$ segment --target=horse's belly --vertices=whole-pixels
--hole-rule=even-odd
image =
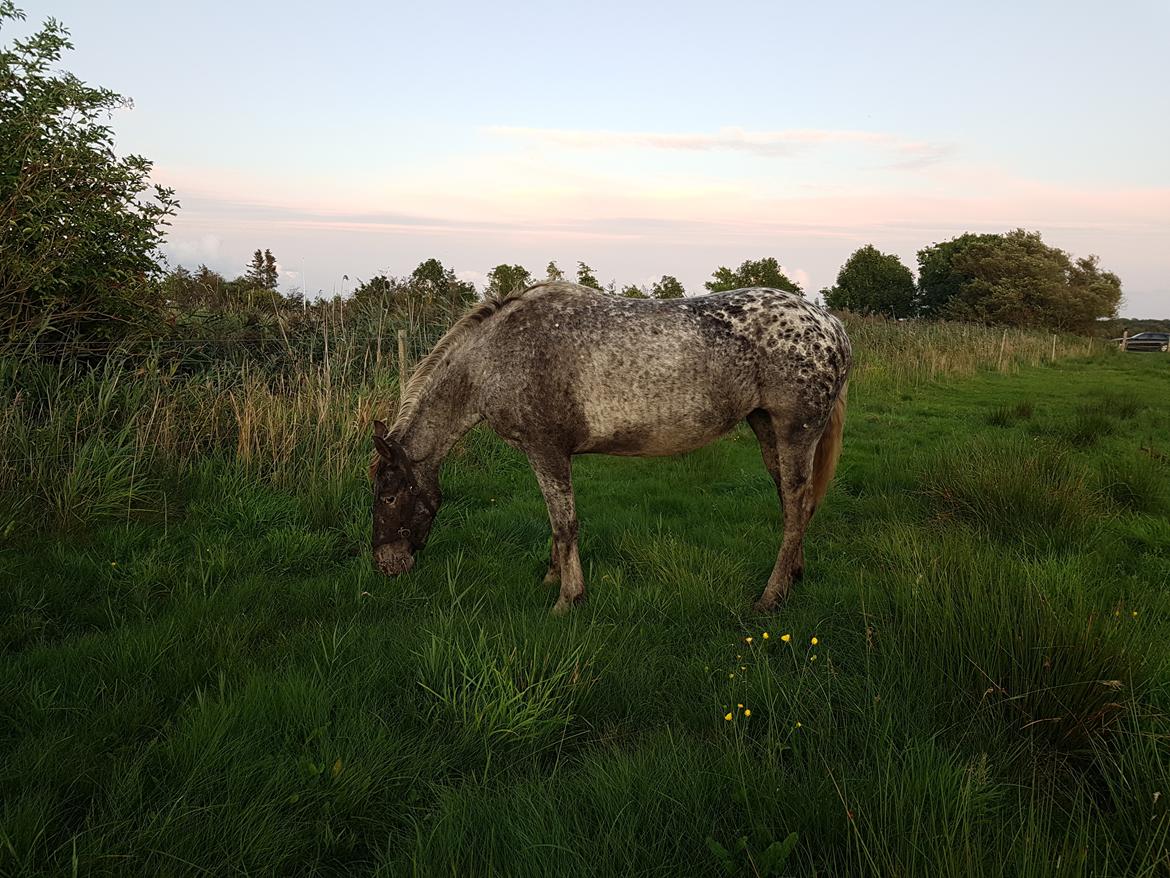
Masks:
[[[650,417],[633,417],[611,410],[602,417],[590,419],[587,438],[577,452],[637,456],[663,456],[685,453],[701,448],[728,432],[744,415],[711,409],[703,411],[670,412],[660,409]]]

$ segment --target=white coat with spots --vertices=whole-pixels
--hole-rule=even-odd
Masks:
[[[553,532],[553,555],[546,580],[561,582],[556,611],[564,611],[584,597],[570,469],[573,454],[666,455],[690,451],[714,441],[746,418],[760,442],[764,461],[777,486],[785,514],[784,532],[776,564],[756,607],[770,611],[803,570],[803,533],[832,476],[840,449],[851,347],[839,320],[795,293],[757,288],[665,301],[620,298],[576,284],[546,283],[477,305],[447,333],[414,373],[393,427],[375,423],[374,500],[374,555],[376,567],[388,575],[408,571],[425,540],[439,504],[438,467],[457,439],[481,420],[528,456],[546,501]]]

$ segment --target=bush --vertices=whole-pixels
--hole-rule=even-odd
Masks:
[[[164,226],[179,206],[172,190],[154,185],[152,197],[148,196],[151,163],[141,156],[116,157],[109,116],[129,101],[109,90],[89,87],[69,73],[53,72],[64,50],[71,48],[67,30],[50,18],[36,34],[0,51],[0,212],[0,339],[57,353],[75,346],[94,354],[152,319],[159,304],[156,280]],[[9,0],[0,0],[0,26],[25,17]]]

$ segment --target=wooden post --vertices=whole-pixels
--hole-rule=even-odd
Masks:
[[[1124,329],[1123,332],[1122,340],[1120,344],[1120,349],[1124,351],[1126,349],[1128,340],[1128,329]]]
[[[1055,362],[1056,358],[1057,335],[1054,332],[1052,339],[1052,357],[1051,355],[1052,362]]]
[[[1091,356],[1093,348],[1093,336],[1089,335],[1088,351],[1088,355]]]
[[[1007,329],[1005,328],[1002,338],[998,361],[998,370],[1003,372],[1003,360],[1005,352],[1007,339]]]
[[[384,328],[385,310],[385,302],[383,297],[382,307],[379,314],[379,318],[375,364],[375,369],[379,368],[381,364],[382,348],[382,336]]]
[[[397,334],[398,350],[400,403],[404,395],[407,380],[406,329],[399,329]]]

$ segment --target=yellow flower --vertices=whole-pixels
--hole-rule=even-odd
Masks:
[[[802,723],[798,721],[795,724],[795,728],[799,729],[800,728],[802,727]]]
[[[814,662],[817,660],[817,656],[818,655],[814,654],[810,656],[810,662]]]
[[[762,633],[762,638],[766,640],[770,638],[769,632],[766,631]]]
[[[1138,611],[1134,610],[1133,612],[1132,610],[1132,617],[1135,617],[1135,619],[1138,615]]]
[[[781,641],[787,643],[791,640],[791,635],[786,633],[780,636]]]
[[[733,718],[733,714],[730,712],[724,716],[725,721],[731,721]]]
[[[819,643],[818,638],[814,636],[815,637],[812,637],[810,641],[811,645],[816,645]]]
[[[751,710],[747,708],[744,712],[744,716],[746,717],[750,717],[751,715]]]
[[[744,642],[749,645],[753,642],[753,638],[751,636],[747,636],[749,637],[746,637]]]
[[[115,567],[117,566],[117,562],[115,561],[111,561],[110,563],[111,567]]]
[[[742,709],[744,705],[741,703],[737,703],[737,708]]]

